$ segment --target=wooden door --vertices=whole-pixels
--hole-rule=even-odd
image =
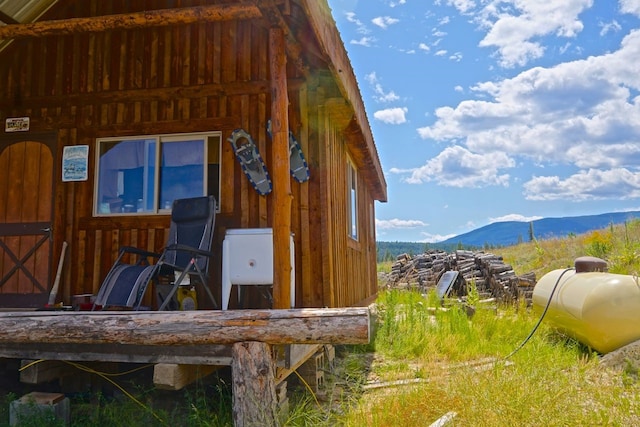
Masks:
[[[47,137],[37,139],[28,135],[23,136],[0,136],[0,308],[18,308],[41,307],[47,302],[49,290],[52,283],[51,277],[52,253],[53,244],[52,237],[55,138]]]

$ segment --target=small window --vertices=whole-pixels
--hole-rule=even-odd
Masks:
[[[168,135],[101,139],[97,140],[97,163],[96,193],[94,211],[96,215],[133,214],[147,214],[169,213],[174,199],[211,195],[215,196],[219,207],[219,182],[221,133],[203,133],[202,134]]]
[[[347,174],[348,196],[348,224],[349,228],[348,232],[350,237],[355,240],[358,240],[358,227],[357,214],[358,210],[357,185],[357,172],[352,162],[348,159],[347,164]]]

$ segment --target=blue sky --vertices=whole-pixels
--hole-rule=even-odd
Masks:
[[[328,0],[356,74],[388,185],[388,202],[376,204],[377,239],[383,241],[438,241],[498,221],[597,214],[613,211],[640,210],[640,0]]]

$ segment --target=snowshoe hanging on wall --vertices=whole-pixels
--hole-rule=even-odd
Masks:
[[[302,149],[291,131],[289,131],[289,148],[290,170],[290,174],[297,182],[302,183],[308,181],[310,177],[310,172],[305,158],[302,152]],[[269,120],[267,124],[267,132],[270,138],[271,136],[271,120]]]
[[[260,195],[268,195],[272,190],[272,182],[264,162],[257,148],[250,135],[244,129],[237,129],[232,132],[232,136],[227,139],[231,145],[235,155],[239,162],[243,171],[254,188]]]

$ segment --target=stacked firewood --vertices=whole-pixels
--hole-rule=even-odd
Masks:
[[[529,273],[517,276],[511,265],[505,263],[501,256],[483,252],[458,250],[453,253],[433,250],[425,253],[413,256],[402,254],[398,256],[392,266],[391,271],[382,281],[389,287],[399,287],[403,288],[416,287],[425,291],[435,287],[443,273],[447,271],[458,271],[468,285],[473,282],[481,298],[494,298],[504,301],[516,301],[524,298],[530,304],[536,280],[535,273]]]
[[[403,287],[412,286],[417,286],[425,288],[435,287],[436,284],[443,272],[451,270],[455,262],[454,256],[443,251],[431,251],[411,257],[409,254],[402,254],[397,256],[396,260],[392,266],[391,271],[387,279],[387,284]]]

